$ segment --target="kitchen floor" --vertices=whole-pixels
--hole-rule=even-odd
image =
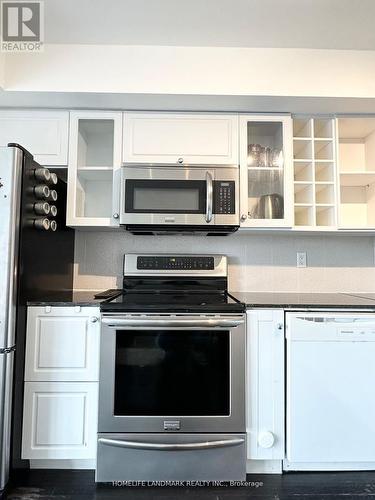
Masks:
[[[168,488],[134,487],[115,487],[104,485],[96,486],[94,482],[94,473],[90,471],[66,471],[34,470],[18,476],[3,499],[12,500],[95,500],[132,499],[136,500],[153,499],[165,500],[169,499],[190,498],[197,500],[216,500],[227,499],[242,500],[246,499],[259,500],[271,499],[280,500],[324,500],[339,499],[346,500],[375,497],[375,472],[306,473],[290,473],[282,475],[248,475],[247,481],[254,484],[244,487],[232,487],[226,486],[220,487]]]

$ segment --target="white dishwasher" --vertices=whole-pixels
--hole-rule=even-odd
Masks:
[[[286,459],[284,463],[284,470],[375,470],[375,314],[367,312],[286,312],[287,367],[286,382],[287,393],[286,398]]]

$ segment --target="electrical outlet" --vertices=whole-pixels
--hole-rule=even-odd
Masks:
[[[301,268],[305,268],[307,265],[307,256],[306,252],[297,252],[297,267]]]

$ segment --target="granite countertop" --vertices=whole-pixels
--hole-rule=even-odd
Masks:
[[[59,306],[63,307],[74,306],[99,306],[101,302],[109,299],[95,299],[94,296],[99,291],[86,290],[88,291],[82,291],[66,290],[68,291],[55,292],[48,295],[48,297],[43,297],[39,300],[32,300],[27,302],[27,306]]]
[[[285,292],[234,292],[230,293],[238,300],[246,304],[247,308],[303,308],[307,307],[312,308],[346,308],[375,309],[375,294],[367,293],[307,293]],[[27,306],[98,306],[107,299],[95,299],[94,296],[98,291],[91,290],[83,291],[70,291],[68,290],[51,294],[38,300],[28,301]]]
[[[331,307],[344,308],[375,309],[375,294],[357,293],[312,293],[266,292],[258,292],[231,292],[234,297],[245,303],[248,308],[300,308],[302,307],[323,308]]]

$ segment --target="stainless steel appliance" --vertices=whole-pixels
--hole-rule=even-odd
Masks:
[[[13,468],[24,467],[28,464],[21,461],[21,438],[22,420],[24,355],[26,309],[27,300],[42,299],[47,300],[50,295],[59,290],[72,288],[72,275],[74,248],[74,231],[65,227],[66,184],[61,178],[64,170],[56,177],[51,178],[51,172],[36,163],[28,152],[18,145],[12,144],[0,149],[0,254],[1,258],[0,273],[0,282],[2,289],[0,295],[0,491],[4,489],[7,482],[12,461]],[[53,198],[54,209],[51,213],[50,201],[50,185],[55,186],[55,194]]]
[[[126,255],[124,261],[124,289],[117,297],[102,304],[101,357],[100,362],[98,447],[96,481],[101,482],[116,480],[232,480],[245,478],[246,449],[245,420],[245,325],[244,305],[227,292],[227,260],[225,256],[147,255]]]
[[[225,234],[236,231],[239,226],[239,165],[190,167],[182,166],[177,167],[159,166],[135,166],[124,166],[121,171],[121,197],[120,224],[133,233],[195,232],[200,232],[208,234]]]
[[[283,217],[284,211],[284,201],[283,196],[276,193],[271,194],[262,195],[259,200],[257,208],[257,218],[262,219],[279,219]]]

